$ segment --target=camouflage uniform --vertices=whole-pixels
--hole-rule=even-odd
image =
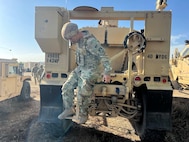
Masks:
[[[32,70],[32,76],[34,77],[35,85],[37,83],[37,79],[38,75],[37,72],[39,68],[37,64],[36,63]]]
[[[69,22],[68,22],[63,25],[63,27],[61,31],[62,36],[65,40],[69,40],[73,43],[77,43],[76,56],[76,61],[78,66],[71,72],[66,82],[63,84],[62,89],[62,95],[63,103],[65,110],[57,117],[60,119],[64,119],[68,116],[74,114],[73,104],[74,96],[74,89],[78,88],[77,89],[77,102],[79,110],[79,116],[76,117],[76,119],[71,119],[79,123],[84,123],[87,121],[88,115],[88,107],[91,101],[91,96],[93,91],[93,87],[98,78],[101,74],[99,67],[100,63],[102,63],[104,67],[104,78],[107,82],[110,72],[112,69],[108,58],[105,53],[104,49],[96,39],[96,38],[87,31],[82,31],[80,32],[77,25],[73,23]]]
[[[42,76],[44,71],[43,65],[41,65],[37,72],[38,78],[37,76],[38,80],[39,84],[40,83],[42,78],[44,77]]]
[[[72,71],[68,79],[64,84],[62,88],[63,103],[64,103],[65,108],[69,108],[72,107],[73,103],[74,94],[74,90],[77,86],[78,92],[78,101],[80,109],[80,114],[83,115],[87,115],[87,109],[90,102],[94,83],[96,82],[98,77],[101,75],[99,71],[100,60],[101,61],[105,69],[105,74],[109,74],[112,68],[111,68],[109,60],[105,53],[104,49],[96,39],[91,35],[90,35],[88,31],[83,31],[84,37],[83,39],[79,41],[78,46],[76,52],[76,61],[78,66],[76,67],[74,71]]]

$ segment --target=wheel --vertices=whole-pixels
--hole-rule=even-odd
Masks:
[[[141,108],[142,106],[141,110],[142,114],[140,118],[138,120],[140,121],[135,121],[135,127],[136,131],[140,138],[142,138],[145,133],[146,125],[146,97],[144,93],[141,95],[144,96],[140,99],[142,99],[141,102],[142,103]]]
[[[165,131],[153,130],[147,128],[146,126],[147,118],[146,120],[147,113],[146,109],[147,104],[146,99],[147,92],[143,92],[142,95],[141,102],[142,100],[142,109],[141,107],[142,114],[140,118],[139,117],[138,121],[134,121],[134,127],[137,133],[137,134],[140,138],[142,142],[163,142],[165,137],[166,133]]]
[[[30,90],[30,86],[29,82],[25,81],[24,81],[21,92],[20,96],[21,100],[28,100],[30,97],[30,92],[31,94]]]

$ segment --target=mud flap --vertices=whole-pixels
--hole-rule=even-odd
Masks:
[[[148,91],[146,98],[147,105],[146,112],[147,112],[146,117],[147,120],[146,125],[147,129],[164,130],[168,130],[169,132],[172,128],[171,116],[172,108],[172,90],[161,91],[157,90],[148,90],[147,93]]]
[[[70,120],[60,120],[59,121],[58,116],[63,110],[63,105],[61,91],[61,86],[49,85],[40,85],[40,113],[38,119],[39,122],[49,123],[54,124],[58,126],[62,126],[64,133],[66,133],[72,125],[72,121]]]
[[[172,130],[171,115],[170,113],[164,113],[152,112],[148,112],[147,115],[147,120],[148,120],[146,124],[148,129],[154,130],[152,129],[159,130],[163,130],[170,131]]]

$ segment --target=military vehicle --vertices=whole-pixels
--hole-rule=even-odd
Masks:
[[[17,61],[17,59],[0,59],[0,101],[14,97],[20,95],[20,99],[25,100],[26,100],[30,98],[30,85],[29,81],[31,80],[31,77],[29,76],[22,75],[22,72],[19,64]]]
[[[179,52],[177,47],[175,50],[174,55],[172,55],[172,58],[170,62],[170,79],[172,83],[174,89],[181,90],[189,89],[189,57],[189,40],[186,40],[184,49],[180,52]]]
[[[77,7],[72,10],[68,10],[62,7],[49,7],[37,6],[35,10],[35,38],[41,49],[45,54],[45,74],[40,84],[40,113],[37,121],[62,125],[63,133],[66,133],[72,125],[72,119],[77,117],[79,112],[77,106],[77,99],[75,99],[76,111],[76,116],[72,118],[64,120],[58,120],[57,116],[63,111],[61,91],[62,84],[67,80],[69,73],[76,67],[74,49],[75,47],[61,37],[61,29],[64,23],[73,20],[84,20],[87,24],[88,20],[96,20],[97,26],[83,27],[81,28],[89,31],[97,38],[105,49],[110,58],[113,69],[111,74],[112,82],[107,84],[101,81],[101,76],[95,84],[91,103],[88,109],[89,115],[94,116],[102,115],[106,117],[116,117],[120,116],[129,119],[131,123],[142,140],[146,141],[151,140],[159,142],[163,140],[167,131],[172,129],[171,117],[172,99],[172,87],[169,78],[169,63],[170,45],[171,19],[172,15],[171,11],[115,11],[113,7],[103,7],[99,10],[95,8],[86,6]],[[141,23],[142,27],[138,31],[137,28]],[[123,27],[119,26],[119,22],[123,22]]]

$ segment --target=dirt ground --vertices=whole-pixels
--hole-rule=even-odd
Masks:
[[[38,123],[37,119],[39,112],[40,106],[39,97],[39,86],[31,82],[31,94],[32,98],[27,101],[20,101],[18,97],[11,98],[0,102],[0,142],[90,142],[140,142],[140,138],[136,135],[134,130],[127,119],[119,117],[115,118],[107,118],[108,126],[103,125],[103,117],[90,117],[86,124],[80,125],[73,123],[72,127],[64,137],[59,130],[59,126],[47,125],[42,123]],[[181,93],[177,91],[174,91],[173,105],[172,112],[172,122],[173,128],[171,133],[167,133],[166,137],[165,142],[188,142],[189,140],[188,133],[189,135],[189,92],[185,91]]]

